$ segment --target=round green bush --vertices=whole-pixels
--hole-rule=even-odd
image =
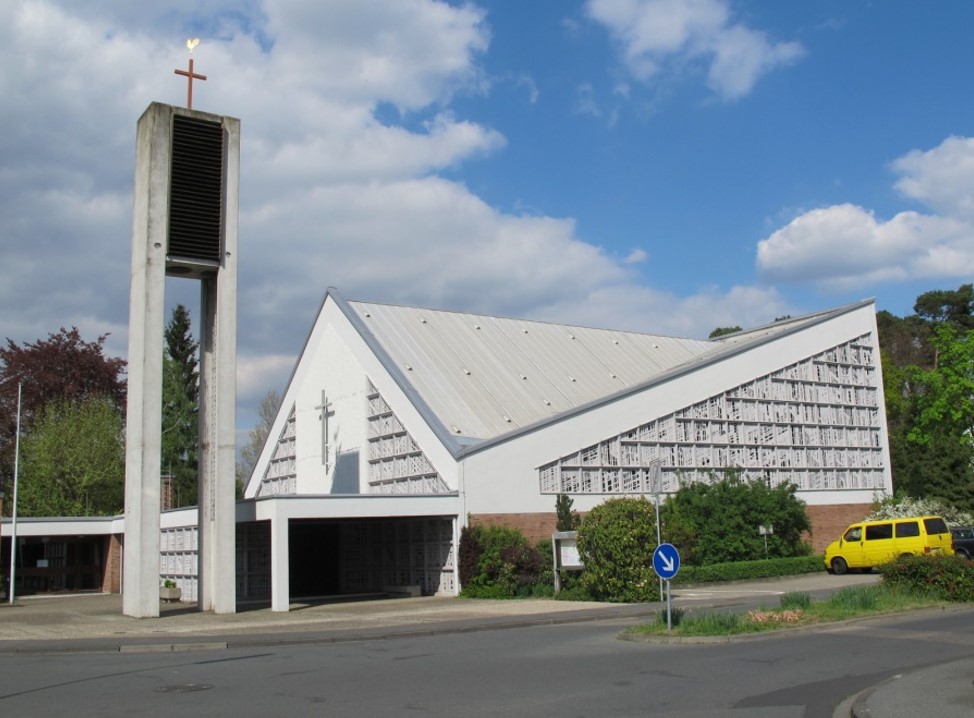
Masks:
[[[600,600],[624,602],[641,602],[658,599],[658,581],[652,565],[652,556],[657,544],[654,505],[644,498],[620,498],[607,500],[587,513],[581,523],[578,536],[578,549],[585,568],[581,576],[582,585],[589,595]]]

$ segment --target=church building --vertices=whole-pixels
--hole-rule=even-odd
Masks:
[[[460,530],[466,524],[502,523],[519,528],[533,541],[550,535],[554,528],[556,496],[567,493],[580,513],[611,497],[669,494],[688,482],[707,481],[727,467],[736,467],[751,479],[796,485],[813,524],[812,545],[821,550],[846,524],[867,514],[874,499],[891,492],[890,462],[874,302],[868,300],[707,340],[688,339],[348,300],[329,288],[284,392],[282,406],[237,509],[237,598],[271,597],[273,609],[285,611],[294,596],[385,591],[453,595],[459,590],[456,559]]]

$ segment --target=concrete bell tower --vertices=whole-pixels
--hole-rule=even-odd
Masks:
[[[123,568],[123,613],[136,617],[159,616],[162,375],[166,275],[199,280],[201,287],[200,334],[200,384],[198,601],[200,609],[232,614],[236,609],[235,544],[235,403],[237,240],[240,120],[153,102],[138,121],[135,182],[130,307],[126,451],[125,530]]]

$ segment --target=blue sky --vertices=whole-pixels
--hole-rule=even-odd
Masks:
[[[555,0],[449,3],[430,0],[178,0],[153,4],[119,1],[13,0],[0,6],[0,244],[0,336],[23,342],[75,325],[89,338],[109,332],[109,352],[126,355],[135,121],[150,102],[184,103],[186,82],[172,73],[187,64],[186,38],[199,36],[195,68],[209,77],[194,88],[194,108],[241,118],[243,142],[240,232],[239,425],[252,427],[259,399],[270,389],[281,390],[328,285],[351,298],[697,337],[718,326],[756,324],[876,296],[878,308],[908,315],[918,293],[971,282],[974,271],[974,42],[974,4],[961,0],[934,2],[827,0],[812,3],[741,0]],[[196,284],[170,279],[166,298],[196,307]]]

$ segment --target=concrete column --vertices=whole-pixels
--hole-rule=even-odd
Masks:
[[[271,577],[272,611],[278,611],[285,612],[289,611],[290,598],[289,593],[289,520],[286,516],[282,516],[276,511],[271,521]]]
[[[129,335],[126,441],[126,467],[123,613],[135,617],[154,617],[159,616],[161,425],[163,333],[164,329],[164,293],[169,202],[170,112],[166,105],[152,104],[138,121],[134,196]]]
[[[200,536],[199,559],[199,608],[220,613],[234,613],[236,609],[235,434],[236,316],[237,221],[239,145],[239,121],[224,118],[226,156],[223,254],[219,271],[203,274],[201,281],[199,506]]]

